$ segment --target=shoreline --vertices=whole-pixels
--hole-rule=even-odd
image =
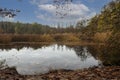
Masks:
[[[86,69],[76,70],[60,70],[50,71],[49,73],[38,75],[19,75],[16,70],[12,68],[8,68],[3,70],[0,70],[0,80],[120,80],[120,66],[105,66],[103,67],[95,67]]]
[[[64,45],[68,45],[75,46],[73,45],[82,46],[86,45],[84,46],[89,45],[104,45],[104,43],[99,43],[93,42],[81,41],[79,42],[13,42],[6,44],[1,44],[0,42],[0,46],[15,46],[24,45],[22,46],[29,45],[27,46],[32,45],[30,46],[35,45],[50,45],[55,44]]]

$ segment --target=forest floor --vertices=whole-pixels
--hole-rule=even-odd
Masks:
[[[2,70],[0,70],[0,80],[120,80],[120,66],[105,66],[107,67],[103,66],[105,67],[95,67],[82,70],[77,70],[73,71],[69,70],[60,70],[52,71],[48,73],[39,75],[36,75],[32,76],[34,75],[29,76],[25,75],[19,75],[16,71],[15,69],[11,69],[9,68]]]

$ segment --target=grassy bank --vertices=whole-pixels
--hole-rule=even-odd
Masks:
[[[41,35],[33,34],[0,34],[0,44],[9,44],[13,42],[25,42],[23,43],[27,42],[25,43],[30,42],[80,42],[80,39],[78,34],[69,34],[65,33],[63,34],[45,34]]]
[[[81,44],[92,44],[97,42],[98,43],[104,43],[105,41],[108,37],[108,33],[99,33],[95,34],[95,36],[91,38],[92,37],[88,37],[83,34],[68,33],[65,33],[61,34],[45,34],[41,35],[33,34],[0,34],[0,45],[9,45],[21,43],[22,44],[36,44],[45,43],[43,44],[48,43],[59,43],[70,44],[68,43],[72,44],[70,43]]]

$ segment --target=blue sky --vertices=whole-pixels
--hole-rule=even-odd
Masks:
[[[59,23],[65,24],[69,23],[74,24],[78,21],[85,18],[90,18],[94,16],[96,14],[100,13],[101,10],[104,5],[111,1],[112,0],[73,0],[73,3],[72,3],[68,5],[71,10],[72,11],[70,11],[66,9],[65,11],[60,9],[56,10],[56,9],[52,2],[54,0],[23,0],[19,1],[15,0],[0,0],[0,8],[1,8],[18,9],[22,11],[16,15],[18,16],[14,17],[16,18],[11,19],[5,18],[6,19],[0,18],[1,20],[18,21],[26,23],[33,23],[35,22],[43,24],[51,25],[55,25]],[[67,13],[68,15],[63,18],[60,18],[60,15],[56,15],[56,11],[57,11],[63,14]]]

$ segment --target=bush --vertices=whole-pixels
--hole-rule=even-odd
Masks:
[[[105,50],[103,54],[103,55],[107,55],[104,57],[104,64],[109,65],[120,65],[119,61],[120,63],[120,33],[114,33],[116,34],[112,34],[108,40],[106,42],[104,50],[105,48]]]
[[[111,34],[110,32],[103,32],[101,33],[96,33],[93,38],[93,41],[98,42],[104,42],[108,40]]]
[[[55,41],[59,42],[64,40],[63,36],[59,34],[54,34],[56,35],[52,35]]]
[[[68,33],[70,34],[65,33],[67,34],[51,34],[53,35],[47,34],[40,35],[34,34],[16,34],[8,35],[10,34],[2,35],[4,34],[0,35],[0,43],[9,44],[7,43],[14,42],[76,42],[80,41],[79,37],[77,36],[79,35],[73,34]]]
[[[28,42],[29,41],[29,37],[31,36],[27,35],[13,35],[12,40],[12,42]]]
[[[81,40],[74,34],[55,34],[57,35],[53,35],[54,40],[58,42],[77,42]]]
[[[41,42],[51,42],[55,41],[52,36],[48,34],[43,34],[45,35],[41,35],[40,43]]]
[[[3,34],[1,35],[0,36],[0,43],[5,44],[7,44],[11,42],[12,38],[12,36],[10,35]]]

